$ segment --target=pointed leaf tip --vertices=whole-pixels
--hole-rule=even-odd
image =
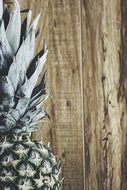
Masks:
[[[2,19],[3,13],[3,0],[0,0],[0,19]]]
[[[26,25],[26,34],[25,34],[26,36],[29,29],[32,16],[32,12],[33,11],[29,10],[27,15],[26,22],[27,22]]]
[[[15,7],[13,11],[10,15],[10,18],[6,31],[8,41],[13,50],[13,51],[15,55],[17,51],[19,46],[20,40],[21,24],[20,10],[20,6],[18,0],[13,0],[14,6]]]
[[[8,68],[11,61],[11,59],[13,55],[12,50],[8,42],[6,34],[3,20],[0,20],[0,50],[1,48],[0,53],[0,61],[1,59],[0,64],[0,72],[2,71],[3,73],[1,74],[6,73],[7,73]]]
[[[41,12],[40,12],[35,19],[30,27],[28,32],[30,32],[30,30],[32,30],[36,32],[38,24],[41,14]]]

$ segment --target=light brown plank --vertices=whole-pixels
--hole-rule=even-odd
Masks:
[[[48,61],[46,65],[47,69],[47,85],[48,91],[54,98],[53,102],[48,102],[47,110],[49,110],[51,117],[50,123],[44,123],[41,127],[41,133],[40,135],[40,131],[36,133],[35,137],[39,138],[43,137],[44,142],[51,141],[51,145],[55,154],[61,159],[62,163],[62,175],[64,178],[63,186],[63,190],[83,190],[83,150],[82,123],[82,114],[81,105],[82,101],[81,94],[81,77],[80,73],[81,55],[81,44],[80,37],[81,30],[80,7],[80,1],[74,0],[54,0],[50,1],[32,0],[20,0],[23,9],[25,7],[30,7],[34,11],[33,15],[37,15],[37,13],[42,6],[42,17],[40,31],[40,36],[38,41],[37,50],[40,46],[43,38],[45,37],[48,45],[49,53]]]
[[[127,0],[114,0],[108,1],[104,0],[92,1],[82,0],[82,27],[83,63],[84,103],[85,131],[85,161],[86,165],[85,169],[86,173],[86,190],[127,190],[127,181],[126,179],[127,175],[126,168],[127,158],[126,154],[127,140],[127,111],[126,107],[127,97],[127,77],[126,73],[127,63],[127,16]]]

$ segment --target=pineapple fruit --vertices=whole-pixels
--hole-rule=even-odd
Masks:
[[[13,7],[13,11],[10,13],[8,9],[8,4],[0,0],[0,190],[57,190],[61,189],[61,183],[59,180],[60,167],[55,157],[52,153],[49,147],[38,141],[31,138],[31,133],[36,130],[39,122],[47,116],[47,112],[43,110],[43,102],[47,99],[48,95],[45,88],[45,78],[43,75],[41,82],[37,84],[38,78],[42,71],[47,55],[48,51],[44,42],[42,50],[35,56],[34,55],[36,36],[37,38],[37,27],[40,15],[39,13],[31,25],[31,10],[28,11],[23,23],[21,23],[21,15],[20,6],[18,0],[12,0]]]

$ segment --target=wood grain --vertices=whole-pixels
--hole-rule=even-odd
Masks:
[[[127,172],[126,168],[127,164],[127,77],[127,0],[78,0],[26,0],[20,0],[22,9],[32,8],[33,14],[33,19],[41,9],[40,31],[37,42],[36,51],[40,50],[44,37],[46,40],[49,51],[49,57],[46,65],[47,71],[47,88],[49,93],[54,97],[53,101],[49,100],[45,106],[51,116],[50,122],[44,121],[41,125],[39,131],[34,134],[34,138],[40,139],[43,138],[44,142],[50,141],[53,151],[62,161],[62,175],[65,179],[63,183],[63,190],[127,190]],[[83,173],[84,162],[85,164],[85,176]],[[83,152],[83,144],[84,145],[85,159]],[[84,179],[85,177],[85,185],[83,183]]]
[[[81,28],[80,5],[80,1],[74,0],[54,0],[50,1],[46,0],[43,1],[39,0],[20,0],[21,5],[22,9],[31,8],[33,12],[33,16],[37,15],[38,11],[42,8],[42,14],[40,24],[40,34],[38,40],[37,47],[37,51],[41,46],[42,41],[45,37],[48,46],[49,52],[48,61],[46,65],[47,71],[47,86],[48,92],[54,97],[53,101],[49,101],[46,106],[46,107],[49,112],[51,117],[51,121],[49,123],[43,122],[41,127],[39,131],[35,134],[34,138],[43,138],[45,142],[51,141],[51,145],[54,153],[61,159],[62,165],[62,175],[64,178],[63,186],[63,190],[83,190],[83,146],[82,123],[82,104],[80,64],[81,64]]]
[[[83,61],[83,65],[84,107],[85,129],[85,156],[86,190],[127,190],[127,179],[126,181],[127,174],[126,170],[127,158],[127,129],[126,125],[127,121],[127,74],[127,42],[127,0],[114,0],[108,1],[104,0],[92,1],[82,0],[82,33]]]

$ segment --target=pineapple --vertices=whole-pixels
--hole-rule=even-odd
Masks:
[[[50,148],[42,143],[31,138],[31,133],[36,130],[39,122],[48,115],[42,106],[44,101],[47,99],[48,95],[45,88],[45,78],[43,75],[41,82],[37,84],[38,78],[42,71],[47,55],[48,51],[44,42],[42,50],[35,56],[34,55],[35,43],[37,35],[37,27],[40,15],[39,13],[31,25],[31,10],[29,10],[23,23],[21,23],[20,6],[18,0],[12,0],[13,7],[13,11],[10,13],[8,9],[8,4],[0,0],[0,190],[59,190],[61,187],[61,183],[59,180],[60,167],[55,157],[51,152]]]

